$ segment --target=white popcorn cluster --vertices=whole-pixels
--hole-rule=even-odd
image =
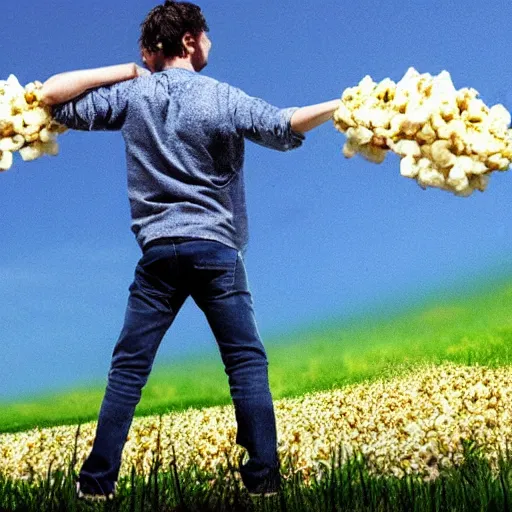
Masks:
[[[0,80],[0,172],[12,168],[14,152],[18,151],[24,161],[34,160],[45,154],[56,156],[59,149],[56,139],[57,134],[64,133],[68,129],[51,118],[51,109],[41,101],[41,93],[42,83],[38,81],[32,82],[23,87],[12,73],[7,80]]]
[[[472,441],[482,448],[482,453],[495,473],[499,468],[499,456],[512,441],[512,371],[511,367],[493,368],[446,363],[441,365],[426,365],[396,377],[276,401],[275,408],[279,444],[278,448],[284,477],[291,478],[294,471],[301,470],[306,483],[312,482],[314,477],[321,477],[330,465],[332,451],[342,447],[341,464],[358,452],[364,454],[367,469],[374,475],[402,477],[413,474],[427,481],[438,479],[444,469],[456,467],[464,462],[463,441]],[[120,477],[129,476],[133,464],[138,474],[149,475],[152,460],[156,453],[160,431],[160,461],[165,470],[169,470],[174,450],[179,470],[195,466],[214,477],[220,469],[227,470],[226,452],[233,464],[245,451],[236,443],[236,423],[233,405],[168,413],[168,414],[134,418],[123,452]],[[0,435],[0,473],[13,479],[46,478],[50,461],[54,470],[65,470],[73,452],[77,427],[70,425]],[[75,470],[78,470],[93,446],[96,422],[81,424]],[[291,457],[294,466],[286,464]]]
[[[486,189],[490,173],[497,170],[507,171],[512,159],[512,142],[511,115],[503,105],[499,104],[490,108],[478,97],[479,93],[470,87],[456,90],[449,73],[445,70],[436,76],[420,74],[411,67],[397,84],[388,78],[376,84],[368,75],[356,87],[348,88],[343,92],[340,104],[333,117],[336,128],[347,135],[347,140],[342,152],[348,159],[359,153],[371,162],[380,163],[385,159],[388,149],[401,156],[400,175],[415,179],[422,188],[434,187],[449,191],[461,196],[470,196],[475,189],[482,191]]]

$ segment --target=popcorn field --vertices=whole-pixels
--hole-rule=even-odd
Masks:
[[[0,80],[0,172],[10,169],[13,164],[13,153],[18,152],[24,161],[34,160],[45,154],[56,156],[59,150],[56,135],[67,131],[66,127],[56,122],[51,116],[51,108],[41,103],[41,91],[42,83],[37,81],[29,83],[24,88],[14,75],[10,75],[7,80]]]
[[[421,476],[425,481],[437,478],[442,469],[459,465],[463,460],[463,440],[472,440],[482,446],[485,457],[496,471],[499,452],[506,453],[506,446],[512,442],[512,368],[492,369],[480,366],[464,367],[448,363],[438,366],[425,366],[395,379],[351,386],[338,390],[305,395],[299,398],[276,400],[275,405],[280,455],[284,477],[290,476],[292,470],[285,462],[291,458],[295,470],[302,470],[307,483],[312,475],[321,476],[331,465],[331,451],[342,445],[342,462],[357,451],[364,453],[369,471],[374,474],[391,475],[401,478],[409,474]],[[157,446],[157,436],[160,428],[160,462],[168,469],[173,458],[172,445],[174,446],[178,468],[183,469],[194,465],[214,476],[218,467],[227,468],[225,451],[234,465],[244,450],[235,444],[236,427],[233,406],[224,406],[163,415],[134,418],[124,450],[120,477],[129,475],[132,463],[140,474],[149,475],[152,458]],[[53,470],[65,470],[74,450],[77,426],[64,426],[0,435],[0,473],[15,479],[27,479],[32,475],[45,479],[50,462]],[[77,446],[77,472],[92,447],[96,422],[81,425]]]
[[[358,153],[371,162],[382,163],[389,149],[401,157],[400,170],[402,176],[415,179],[422,188],[433,187],[452,192],[460,196],[470,196],[474,190],[485,191],[491,171],[507,171],[512,160],[512,144],[511,115],[503,105],[495,105],[490,108],[478,97],[478,92],[471,88],[456,89],[448,72],[444,71],[436,76],[418,73],[414,68],[410,68],[398,84],[387,78],[377,84],[367,75],[358,86],[346,89],[343,93],[340,105],[333,117],[336,128],[347,135],[347,140],[342,151],[348,159]]]

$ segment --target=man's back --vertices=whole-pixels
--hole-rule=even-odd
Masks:
[[[188,237],[215,240],[240,250],[244,250],[248,239],[243,172],[244,137],[267,147],[284,151],[299,146],[303,139],[302,135],[291,131],[290,119],[296,108],[278,109],[259,99],[248,96],[239,89],[189,70],[180,68],[172,68],[167,70],[92,91],[80,99],[57,108],[53,113],[57,120],[75,129],[94,130],[121,130],[126,143],[129,195],[132,218],[132,229],[141,248],[153,239],[165,237]]]

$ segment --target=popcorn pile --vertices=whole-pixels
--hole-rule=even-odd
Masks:
[[[34,160],[45,154],[57,156],[59,149],[56,139],[57,134],[67,131],[66,127],[52,119],[50,107],[45,105],[41,100],[41,93],[42,83],[38,81],[32,82],[23,87],[12,73],[7,80],[0,80],[0,171],[11,169],[13,162],[13,153],[18,151],[24,161]]]
[[[275,401],[276,420],[279,443],[278,449],[285,478],[291,478],[294,471],[301,469],[306,484],[322,476],[331,463],[331,451],[342,447],[341,464],[358,452],[363,453],[367,469],[374,475],[392,475],[398,478],[413,474],[427,481],[437,479],[444,469],[458,466],[464,462],[463,440],[472,441],[481,448],[494,473],[499,469],[499,453],[505,454],[507,446],[512,442],[512,367],[493,368],[479,366],[463,366],[446,363],[441,365],[431,364],[416,368],[400,376],[362,384]],[[231,405],[152,416],[134,418],[123,452],[120,477],[129,476],[133,464],[138,474],[149,475],[152,460],[156,453],[160,433],[160,462],[167,471],[175,450],[177,467],[183,469],[194,466],[214,477],[220,469],[227,470],[226,451],[232,463],[245,453],[243,448],[236,444],[236,424],[234,410]],[[0,435],[0,473],[14,479],[46,478],[50,461],[53,470],[65,470],[74,450],[76,426],[61,426]],[[93,446],[96,421],[81,425],[77,443],[76,472]],[[293,468],[286,462],[292,458]]]
[[[333,117],[336,128],[348,136],[343,152],[348,159],[359,153],[374,164],[383,162],[389,149],[401,157],[400,168],[401,175],[415,179],[422,188],[434,187],[449,191],[461,196],[470,196],[475,189],[482,191],[486,189],[490,173],[497,170],[507,171],[512,159],[512,142],[511,115],[503,105],[499,104],[490,108],[478,97],[479,93],[470,87],[456,90],[449,73],[445,70],[436,76],[420,74],[411,67],[397,84],[388,78],[376,84],[368,75],[356,87],[348,88],[343,92],[340,104]]]

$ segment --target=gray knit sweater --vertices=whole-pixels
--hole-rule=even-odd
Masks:
[[[243,171],[244,151],[244,138],[273,149],[284,151],[301,146],[304,136],[291,130],[290,119],[296,108],[279,109],[260,99],[249,96],[239,89],[189,70],[174,68],[108,86],[90,90],[73,100],[53,107],[53,116],[57,121],[75,130],[121,130],[126,147],[128,189],[132,221],[132,229],[141,248],[150,241],[164,237],[186,237],[215,240],[244,252],[248,241],[247,217]]]

